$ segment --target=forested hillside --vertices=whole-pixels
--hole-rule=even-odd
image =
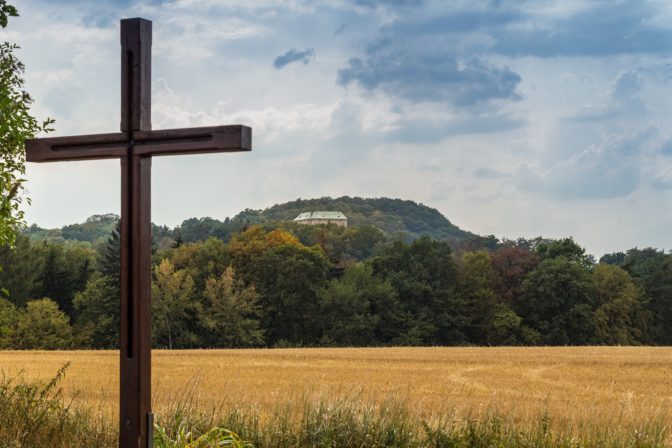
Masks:
[[[275,205],[262,211],[261,215],[265,221],[286,221],[294,219],[297,215],[303,212],[319,210],[330,211],[339,211],[345,214],[348,218],[349,225],[372,225],[388,233],[399,233],[408,235],[412,240],[424,235],[440,240],[463,239],[474,235],[454,225],[437,210],[415,202],[407,200],[384,198],[364,198],[343,196],[339,198],[300,199],[282,204]]]
[[[235,233],[255,224],[262,224],[267,228],[290,222],[299,214],[306,211],[340,211],[348,217],[350,226],[373,226],[390,235],[396,235],[408,241],[424,236],[428,236],[434,239],[456,242],[475,237],[472,233],[463,230],[454,225],[437,210],[412,201],[386,198],[352,198],[346,196],[334,199],[327,197],[305,200],[301,199],[273,206],[263,210],[246,209],[232,218],[226,218],[222,221],[208,217],[187,219],[174,229],[154,225],[153,230],[155,242],[161,247],[176,241],[190,242],[203,241],[209,237],[215,237],[227,241]],[[32,239],[45,239],[53,242],[76,241],[84,241],[99,245],[104,242],[118,219],[116,214],[105,214],[91,216],[85,223],[68,225],[60,229],[43,229],[35,225],[25,229],[24,233]]]

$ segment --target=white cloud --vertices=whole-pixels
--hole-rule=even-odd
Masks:
[[[207,59],[217,57],[217,46],[226,41],[235,41],[264,35],[266,31],[265,27],[235,18],[214,20],[211,18],[190,16],[186,21],[184,17],[168,17],[160,23],[156,30],[157,37],[153,45],[156,55],[166,57],[175,63],[186,65],[197,63],[207,63]]]
[[[36,73],[36,76],[40,77],[44,83],[58,83],[66,81],[72,78],[73,74],[73,70],[67,69],[58,69],[60,70],[55,70]]]

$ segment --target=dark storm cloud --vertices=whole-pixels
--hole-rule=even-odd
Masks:
[[[284,54],[278,57],[274,60],[273,65],[276,69],[281,69],[287,65],[296,62],[302,62],[305,66],[314,59],[315,55],[314,51],[311,47],[302,51],[299,51],[295,49],[291,49]]]

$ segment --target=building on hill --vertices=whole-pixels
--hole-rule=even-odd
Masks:
[[[348,223],[347,217],[342,212],[328,211],[313,211],[302,213],[295,218],[294,221],[300,224],[312,225],[323,224],[334,224],[340,226],[347,227]]]

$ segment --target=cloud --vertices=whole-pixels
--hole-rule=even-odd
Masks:
[[[465,60],[437,51],[410,51],[391,43],[368,50],[366,57],[349,59],[348,67],[338,71],[338,84],[344,86],[356,83],[367,90],[382,90],[391,95],[422,102],[450,102],[457,106],[471,106],[488,100],[499,99],[518,100],[521,96],[515,91],[522,78],[507,67],[497,67],[476,57]]]
[[[672,139],[671,139],[665,143],[665,144],[661,146],[661,150],[662,154],[669,156],[672,156]]]
[[[642,87],[642,78],[636,71],[620,72],[613,84],[611,95],[612,98],[619,100],[624,100],[637,99]]]
[[[508,23],[520,15],[512,11],[459,11],[443,12],[446,6],[433,4],[426,8],[417,8],[402,15],[382,27],[375,38],[369,40],[364,47],[363,55],[349,59],[347,65],[338,71],[337,83],[342,86],[356,84],[367,91],[381,91],[392,96],[415,102],[438,102],[459,107],[468,107],[494,100],[514,101],[521,98],[517,88],[523,78],[509,67],[493,63],[487,55],[487,51],[494,43],[485,30]]]
[[[520,100],[517,88],[523,76],[508,67],[493,63],[493,57],[510,57],[531,56],[545,58],[564,56],[571,57],[668,53],[672,45],[672,32],[659,3],[621,1],[562,5],[550,2],[520,4],[515,2],[429,3],[423,7],[408,8],[381,28],[377,37],[368,41],[362,56],[354,57],[338,73],[338,84],[342,86],[357,84],[367,91],[378,90],[412,101],[427,101],[448,102],[458,106],[469,106],[492,100]],[[380,2],[365,0],[359,3],[373,7]],[[408,6],[407,2],[398,3]]]
[[[664,161],[666,148],[670,140],[664,126],[645,103],[647,96],[646,88],[656,80],[644,77],[640,69],[620,71],[610,84],[599,102],[591,102],[589,106],[580,108],[576,114],[561,119],[558,123],[557,138],[544,150],[549,156],[546,160],[538,159],[535,167],[531,166],[532,161],[527,162],[518,172],[519,186],[526,191],[540,193],[548,198],[564,200],[583,199],[610,199],[629,196],[642,185],[648,184],[656,188],[667,188],[669,164]]]
[[[367,8],[386,7],[392,7],[415,6],[419,6],[424,2],[417,0],[354,0],[353,2],[355,5],[369,7]]]
[[[625,125],[643,117],[647,114],[647,109],[641,97],[643,82],[643,77],[638,70],[621,71],[615,78],[601,103],[586,106],[573,116],[567,117],[563,120],[570,123],[585,124],[591,122],[596,123],[601,122],[606,125],[613,125],[616,120],[626,121]]]
[[[479,178],[488,179],[507,178],[512,175],[509,173],[502,172],[489,168],[481,167],[473,171],[473,176]]]
[[[491,50],[496,53],[517,56],[530,55],[540,57],[575,56],[591,56],[654,53],[668,53],[672,42],[672,30],[664,20],[658,20],[663,16],[662,3],[645,2],[619,1],[617,2],[597,2],[587,3],[577,10],[564,14],[559,14],[555,11],[533,10],[522,16],[520,20],[509,23],[492,31],[497,43]]]
[[[312,48],[308,48],[302,51],[299,51],[295,49],[291,49],[284,54],[279,56],[274,60],[273,65],[276,69],[281,69],[290,64],[297,62],[302,62],[305,66],[312,61],[315,57],[315,53]]]
[[[609,199],[628,196],[638,187],[645,171],[647,154],[651,148],[658,146],[657,139],[657,130],[652,128],[643,128],[609,136],[604,143],[590,145],[542,172],[523,167],[518,174],[520,184],[525,190],[542,193],[551,198],[564,200],[581,199]]]

